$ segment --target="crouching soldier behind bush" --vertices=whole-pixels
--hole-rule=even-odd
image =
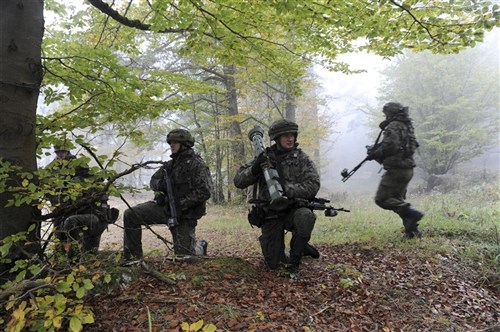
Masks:
[[[174,254],[179,255],[195,255],[206,254],[207,248],[207,242],[203,240],[196,243],[195,229],[198,221],[206,212],[206,202],[211,196],[211,177],[208,167],[202,159],[192,148],[196,142],[189,131],[182,129],[174,129],[167,136],[167,142],[170,146],[172,154],[171,159],[167,162],[157,171],[153,175],[150,182],[150,187],[156,192],[154,201],[145,202],[126,210],[124,214],[124,256],[125,262],[142,259],[143,255],[142,244],[142,235],[141,224],[167,224],[172,235],[174,246]],[[171,225],[173,214],[170,208],[171,199],[175,204],[176,216],[175,224]],[[167,173],[170,180],[173,197],[168,196]]]
[[[58,189],[58,193],[49,197],[51,205],[55,207],[54,213],[61,215],[53,219],[57,237],[62,244],[64,250],[69,258],[76,258],[87,252],[97,252],[99,247],[101,235],[110,223],[114,223],[118,217],[119,210],[110,207],[107,203],[108,195],[97,188],[88,189],[76,198],[69,198],[71,190],[75,190],[74,185],[78,188],[85,188],[89,184],[84,182],[92,177],[85,162],[71,153],[68,146],[53,146],[57,157],[46,167],[62,180],[58,185],[63,187]]]
[[[409,203],[405,201],[407,189],[409,183],[413,176],[415,164],[413,156],[418,146],[414,132],[414,128],[408,113],[408,107],[403,107],[400,103],[390,102],[383,106],[383,112],[386,118],[379,126],[383,131],[383,139],[381,143],[373,147],[368,147],[368,153],[367,160],[375,160],[382,164],[385,170],[380,183],[375,197],[375,201],[377,205],[384,209],[393,211],[401,217],[405,230],[405,237],[410,238],[416,237],[420,238],[422,235],[418,227],[418,223],[425,214],[411,207]]]
[[[292,204],[293,199],[302,199],[309,200],[314,198],[320,187],[320,178],[312,161],[302,150],[297,148],[298,124],[285,120],[278,120],[273,123],[268,131],[269,137],[276,142],[270,147],[266,149],[266,153],[280,177],[280,182],[284,188],[284,196],[291,200],[287,208],[277,211],[270,208],[270,199],[261,165],[268,160],[263,153],[252,161],[240,167],[234,179],[235,186],[242,189],[255,184],[258,188],[258,202],[266,202],[259,205],[262,222],[261,226],[261,234],[259,241],[266,266],[272,269],[276,269],[280,267],[285,267],[287,275],[294,279],[300,279],[299,266],[303,255],[311,256],[315,258],[319,258],[319,252],[312,246],[308,244],[315,224],[316,217],[312,210],[306,207],[297,207]],[[291,231],[290,254],[287,258],[285,254],[285,231]]]

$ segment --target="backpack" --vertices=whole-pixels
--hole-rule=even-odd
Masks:
[[[406,141],[402,148],[403,148],[404,154],[406,156],[412,156],[415,152],[419,145],[414,132],[414,128],[411,122],[407,123],[406,122],[407,128],[407,136]]]

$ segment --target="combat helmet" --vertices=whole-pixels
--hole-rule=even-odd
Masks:
[[[182,129],[175,129],[171,131],[170,131],[167,136],[167,143],[176,142],[178,142],[188,147],[193,147],[195,142],[194,138],[188,130]]]
[[[404,107],[401,103],[395,102],[387,102],[383,107],[383,113],[389,118],[394,116],[398,114],[399,113],[403,113],[408,112],[408,107]]]
[[[67,147],[60,145],[54,145],[53,148],[54,148],[54,152],[66,151],[68,152],[70,151]]]
[[[275,140],[275,141],[282,135],[286,133],[291,133],[295,135],[296,138],[298,134],[298,125],[295,123],[291,121],[285,119],[281,119],[272,123],[269,129],[268,133],[271,140]]]
[[[65,137],[64,140],[63,139],[62,143],[56,144],[53,145],[54,151],[54,152],[65,151],[70,152],[72,147],[73,147],[71,143],[72,142],[67,141]]]

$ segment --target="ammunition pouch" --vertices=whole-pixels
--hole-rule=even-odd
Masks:
[[[263,207],[258,205],[253,205],[250,210],[248,214],[248,220],[251,226],[255,226],[259,228],[261,227],[265,220],[266,215],[265,211]]]

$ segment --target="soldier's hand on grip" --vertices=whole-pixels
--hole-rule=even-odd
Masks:
[[[257,175],[261,172],[262,168],[262,166],[261,165],[267,161],[267,157],[263,151],[254,161],[254,162],[251,168],[252,174]]]

